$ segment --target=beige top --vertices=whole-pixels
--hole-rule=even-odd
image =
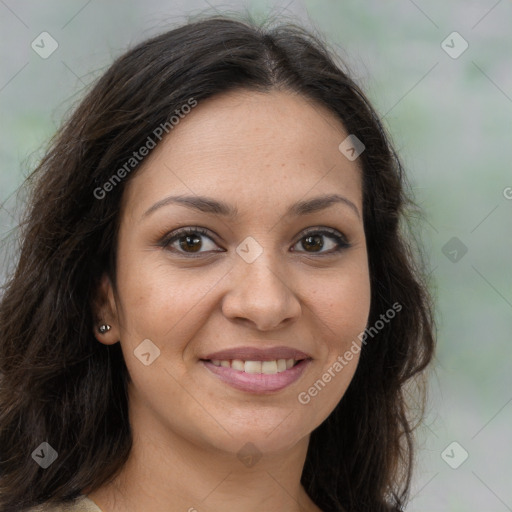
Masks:
[[[47,505],[42,505],[30,509],[26,512],[103,512],[93,501],[86,496],[83,496],[71,504],[65,504],[49,506]]]

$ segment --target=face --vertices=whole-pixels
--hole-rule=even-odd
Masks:
[[[207,449],[235,453],[249,441],[263,453],[284,450],[303,440],[329,415],[345,393],[358,364],[359,335],[366,327],[370,304],[370,285],[362,210],[362,176],[357,160],[349,161],[337,147],[349,134],[329,111],[296,94],[284,92],[258,93],[240,90],[201,102],[147,158],[124,192],[118,243],[116,294],[105,276],[101,291],[107,299],[100,315],[114,328],[98,338],[105,344],[120,342],[130,376],[129,397],[131,413],[147,426]],[[331,196],[332,201],[315,200]]]

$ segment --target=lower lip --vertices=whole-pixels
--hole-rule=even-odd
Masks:
[[[210,361],[203,360],[202,362],[206,368],[218,377],[224,382],[239,390],[254,393],[261,393],[278,391],[290,385],[299,379],[311,361],[309,358],[301,361],[291,368],[282,372],[274,374],[253,374],[235,370],[229,367],[216,366]]]

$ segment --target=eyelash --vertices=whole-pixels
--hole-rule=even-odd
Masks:
[[[184,228],[181,228],[169,234],[162,239],[159,245],[165,249],[169,249],[177,253],[186,257],[195,258],[200,257],[206,252],[189,253],[170,248],[170,245],[181,238],[188,235],[199,235],[207,237],[215,243],[208,230],[200,227],[188,227]],[[301,251],[299,252],[304,252],[321,257],[336,254],[352,246],[351,245],[342,234],[330,228],[313,229],[304,232],[299,240],[294,245],[300,242],[307,237],[313,235],[322,235],[330,237],[336,242],[337,246],[336,248],[328,252],[321,252],[317,253],[313,252]]]

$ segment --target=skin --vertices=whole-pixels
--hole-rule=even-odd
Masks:
[[[134,442],[129,461],[117,478],[88,494],[104,512],[134,512],[150,508],[154,512],[226,510],[226,503],[231,512],[274,510],[286,512],[319,511],[299,483],[311,432],[329,415],[344,394],[358,365],[358,354],[306,405],[300,403],[297,396],[312,386],[352,344],[367,325],[370,303],[370,284],[362,211],[361,170],[357,161],[349,161],[337,148],[349,133],[331,112],[301,96],[284,90],[265,93],[235,91],[200,102],[150,154],[124,191],[118,247],[116,292],[105,275],[98,293],[97,318],[113,327],[107,334],[94,333],[102,344],[120,343],[132,382],[129,387],[129,409]],[[289,346],[310,354],[313,360],[300,379],[281,391],[255,395],[229,387],[206,369],[199,358],[218,350],[248,345],[260,347]],[[144,212],[168,195],[205,195],[238,207],[238,216],[231,219],[170,203],[145,216]],[[304,216],[283,216],[288,207],[295,202],[334,193],[349,199],[360,214],[343,202]],[[207,228],[209,235],[200,235],[199,252],[181,248],[178,240],[165,249],[159,242],[166,234],[186,226]],[[324,248],[316,249],[305,241],[304,229],[329,227],[345,235],[351,245],[335,254],[336,240],[317,234]],[[146,367],[133,353],[144,339],[149,339],[160,349],[160,356]],[[263,253],[249,264],[235,250],[249,235],[263,247]],[[236,454],[249,441],[263,457],[250,467],[241,462]]]

